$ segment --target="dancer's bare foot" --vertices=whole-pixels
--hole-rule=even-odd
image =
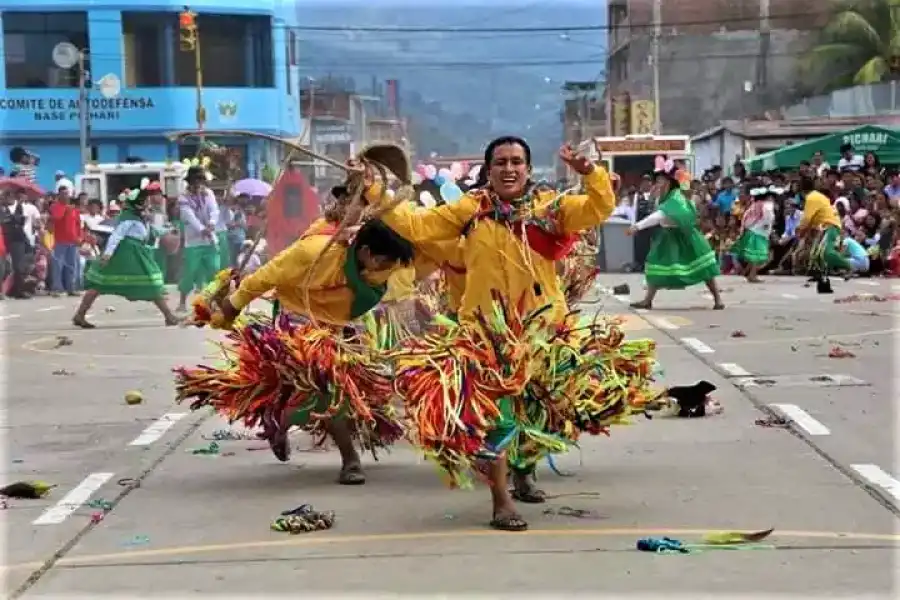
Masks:
[[[638,309],[651,310],[652,306],[650,302],[644,301],[637,301],[639,302],[634,302],[630,304],[630,308]]]
[[[720,302],[716,302],[713,307],[713,310],[723,310],[726,308],[725,307],[724,303]]]

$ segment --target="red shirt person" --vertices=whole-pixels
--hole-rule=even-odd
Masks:
[[[83,226],[79,208],[73,204],[70,190],[66,187],[60,187],[57,199],[50,208],[50,226],[54,237],[53,258],[51,266],[51,295],[57,295],[64,291],[73,296],[78,294],[76,290],[81,278],[81,262],[78,250],[82,238]]]

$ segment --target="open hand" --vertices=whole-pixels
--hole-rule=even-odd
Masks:
[[[564,144],[559,151],[559,159],[566,164],[576,172],[582,176],[590,174],[594,167],[593,163],[586,157],[581,154],[569,144]]]

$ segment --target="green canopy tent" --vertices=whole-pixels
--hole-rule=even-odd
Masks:
[[[871,151],[877,153],[882,165],[900,165],[900,130],[884,127],[868,125],[842,132],[832,134],[797,144],[785,146],[776,150],[755,156],[745,161],[745,166],[748,172],[759,172],[780,169],[796,169],[803,160],[809,161],[816,151],[823,151],[826,162],[835,167],[840,159],[839,149],[842,144],[850,143],[857,154],[864,154]]]

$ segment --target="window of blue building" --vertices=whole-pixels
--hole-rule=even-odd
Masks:
[[[211,15],[202,13],[197,16],[197,23],[202,71],[203,87],[274,87],[274,59],[270,16]],[[196,71],[194,51],[184,51],[179,48],[178,18],[176,13],[142,12],[122,12],[126,83],[129,87],[196,86]]]
[[[121,16],[123,33],[124,71],[124,80],[127,87],[160,87],[174,85],[171,76],[167,76],[167,45],[173,44],[168,56],[173,56],[177,49],[177,37],[173,37],[177,23],[171,14],[155,12],[123,12]]]
[[[31,12],[3,11],[3,30],[5,54],[4,58],[7,89],[32,88],[62,88],[77,87],[79,83],[78,66],[69,69],[62,69],[55,65],[52,59],[52,50],[59,43],[68,42],[83,50],[89,50],[88,21],[86,12]],[[89,54],[84,63],[89,70]]]

